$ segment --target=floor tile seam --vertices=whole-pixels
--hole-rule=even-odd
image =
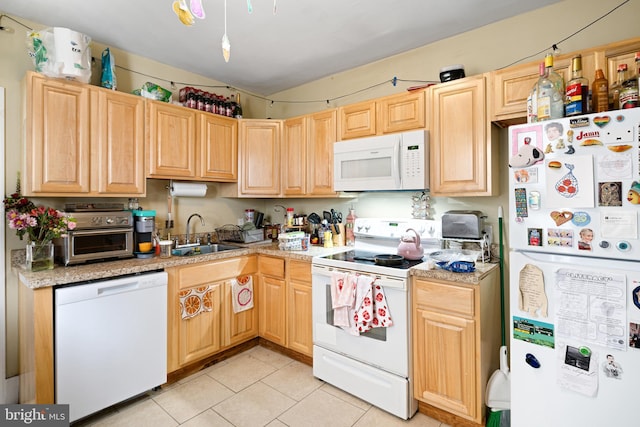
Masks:
[[[164,412],[172,419],[176,422],[176,426],[180,426],[181,425],[180,421],[175,418],[158,402],[152,397],[151,396],[151,400]]]
[[[376,406],[369,404],[368,402],[364,402],[370,405],[370,407],[365,409],[354,404],[349,401],[344,399],[341,397],[324,390],[320,387],[315,390],[328,394],[326,395],[328,395],[338,399],[347,404],[351,406],[364,412],[364,414]],[[359,399],[358,397],[351,395],[354,398]]]
[[[269,361],[261,359],[255,355],[251,354],[247,354],[246,356],[253,359],[265,364],[271,367],[277,371],[289,365],[295,361],[294,359],[290,359],[285,365],[277,365]]]

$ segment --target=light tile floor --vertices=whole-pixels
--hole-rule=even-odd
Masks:
[[[107,409],[75,423],[74,427],[84,426],[161,427],[179,426],[192,427],[253,427],[260,426],[279,427],[283,426],[380,427],[406,426],[447,427],[446,425],[419,413],[407,422],[391,415],[341,390],[313,377],[311,367],[265,347],[257,346],[201,371],[171,385]]]

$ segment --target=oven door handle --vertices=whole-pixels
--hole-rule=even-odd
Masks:
[[[126,233],[133,231],[133,227],[123,227],[121,228],[94,229],[82,229],[80,230],[76,229],[72,231],[68,232],[68,235],[73,237],[80,236],[102,235],[107,234],[117,234],[125,232]]]

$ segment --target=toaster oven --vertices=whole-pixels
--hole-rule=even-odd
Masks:
[[[68,231],[66,236],[54,239],[56,261],[65,266],[90,262],[133,257],[133,236],[134,230],[132,212],[123,210],[115,211],[65,209],[65,215],[71,216],[76,219],[76,228]]]

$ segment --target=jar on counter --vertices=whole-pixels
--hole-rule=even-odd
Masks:
[[[253,223],[255,218],[255,210],[253,209],[245,209],[244,219],[245,223]]]
[[[294,208],[287,208],[286,210],[287,222],[287,226],[291,227],[294,226]]]

